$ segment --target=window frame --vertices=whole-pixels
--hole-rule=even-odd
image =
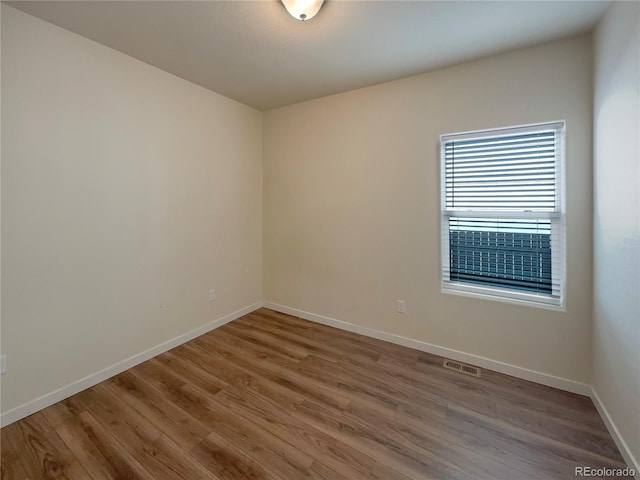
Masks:
[[[479,130],[440,135],[440,241],[441,245],[440,266],[441,293],[452,294],[556,310],[565,311],[566,277],[566,215],[565,200],[566,142],[566,120]],[[446,170],[445,145],[446,141],[496,137],[498,136],[552,130],[557,131],[555,155],[555,210],[547,212],[541,211],[488,211],[468,209],[447,209],[446,200]],[[508,218],[549,219],[551,224],[552,260],[554,267],[561,269],[552,279],[558,279],[551,295],[527,292],[494,286],[483,286],[451,280],[445,277],[449,274],[450,260],[449,219],[453,217]]]

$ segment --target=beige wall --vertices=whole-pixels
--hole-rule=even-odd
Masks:
[[[586,35],[487,58],[437,71],[267,112],[264,119],[265,301],[337,319],[580,382],[590,381],[592,251],[591,145],[592,73],[590,36]],[[568,266],[566,313],[444,294],[440,292],[439,207],[439,134],[555,120],[567,120],[568,212],[567,216]],[[406,300],[407,314],[395,314],[396,299]]]
[[[594,140],[594,267],[593,386],[635,458],[637,469],[640,461],[640,171],[640,4],[636,2],[614,2],[597,28],[594,39],[595,64]]]
[[[262,170],[261,113],[86,39],[2,5],[2,352],[8,357],[8,373],[2,376],[2,412],[9,410],[262,299]],[[208,303],[208,289],[217,289],[217,301]]]

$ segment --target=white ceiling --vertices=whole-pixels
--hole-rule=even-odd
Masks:
[[[305,23],[292,19],[278,0],[246,1],[28,1],[6,2],[19,9],[108,46],[214,91],[261,110],[265,110],[423,72],[455,63],[589,30],[606,10],[609,1],[354,1],[328,0],[317,16]]]

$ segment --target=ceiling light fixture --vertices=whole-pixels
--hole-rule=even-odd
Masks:
[[[298,20],[304,21],[313,18],[318,13],[324,2],[324,0],[281,0],[289,14]]]

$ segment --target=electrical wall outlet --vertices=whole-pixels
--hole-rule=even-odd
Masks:
[[[4,374],[6,372],[7,368],[6,355],[1,355],[0,358],[0,374]]]
[[[209,302],[211,302],[215,301],[216,295],[215,289],[211,289],[210,291],[209,289],[209,297],[208,295]]]
[[[397,300],[396,305],[396,309],[398,313],[404,313],[406,312],[406,308],[405,301],[401,300]]]

